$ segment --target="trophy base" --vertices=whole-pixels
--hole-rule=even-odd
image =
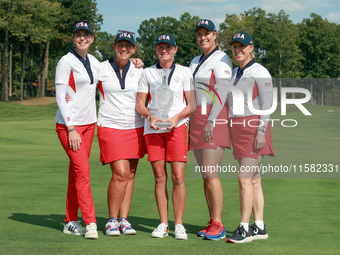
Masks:
[[[170,122],[156,122],[155,125],[156,127],[162,130],[165,130],[172,126],[172,123]]]

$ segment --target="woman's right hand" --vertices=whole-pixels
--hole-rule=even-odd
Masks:
[[[159,128],[155,126],[155,123],[158,121],[162,121],[154,115],[153,113],[150,118],[150,127],[155,130],[158,130]]]
[[[65,98],[66,103],[69,103],[70,102],[70,98],[68,94],[67,95],[66,93]]]
[[[69,144],[70,148],[75,152],[79,150],[80,148],[81,142],[81,138],[79,134],[75,129],[74,131],[68,132],[68,136]]]
[[[131,58],[132,63],[137,67],[135,68],[143,68],[144,64],[144,62],[139,58]]]

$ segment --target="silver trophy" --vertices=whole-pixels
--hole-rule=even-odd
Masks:
[[[173,99],[174,97],[173,92],[169,87],[167,83],[168,79],[171,69],[158,69],[158,72],[161,78],[161,83],[155,91],[155,104],[158,109],[160,116],[155,116],[163,120],[168,119],[168,113],[173,104]],[[156,122],[155,125],[156,127],[164,130],[170,127],[173,124],[170,122]]]

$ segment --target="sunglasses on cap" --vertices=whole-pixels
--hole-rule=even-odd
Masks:
[[[79,22],[85,22],[89,24],[90,24],[92,23],[88,20],[78,20],[74,21],[73,25],[74,25]]]

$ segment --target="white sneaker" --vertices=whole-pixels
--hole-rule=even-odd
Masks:
[[[187,238],[186,230],[182,224],[177,224],[175,227],[175,239],[180,240],[187,240],[188,236]]]
[[[80,235],[84,235],[85,234],[85,230],[84,229],[81,225],[80,222],[76,221],[70,221],[64,225],[63,233],[68,234]]]
[[[114,219],[116,218],[112,217],[105,226],[105,234],[108,236],[118,236],[120,235],[119,226],[119,222]]]
[[[119,223],[119,230],[125,235],[135,235],[136,233],[136,232],[131,226],[131,225],[127,219],[123,217]]]
[[[166,223],[163,223],[159,224],[157,228],[151,233],[151,237],[158,238],[163,238],[164,236],[168,236],[168,229],[169,231],[168,225],[164,224]]]
[[[97,239],[98,237],[97,228],[97,224],[93,222],[94,223],[89,223],[86,227],[85,238],[92,239]]]

